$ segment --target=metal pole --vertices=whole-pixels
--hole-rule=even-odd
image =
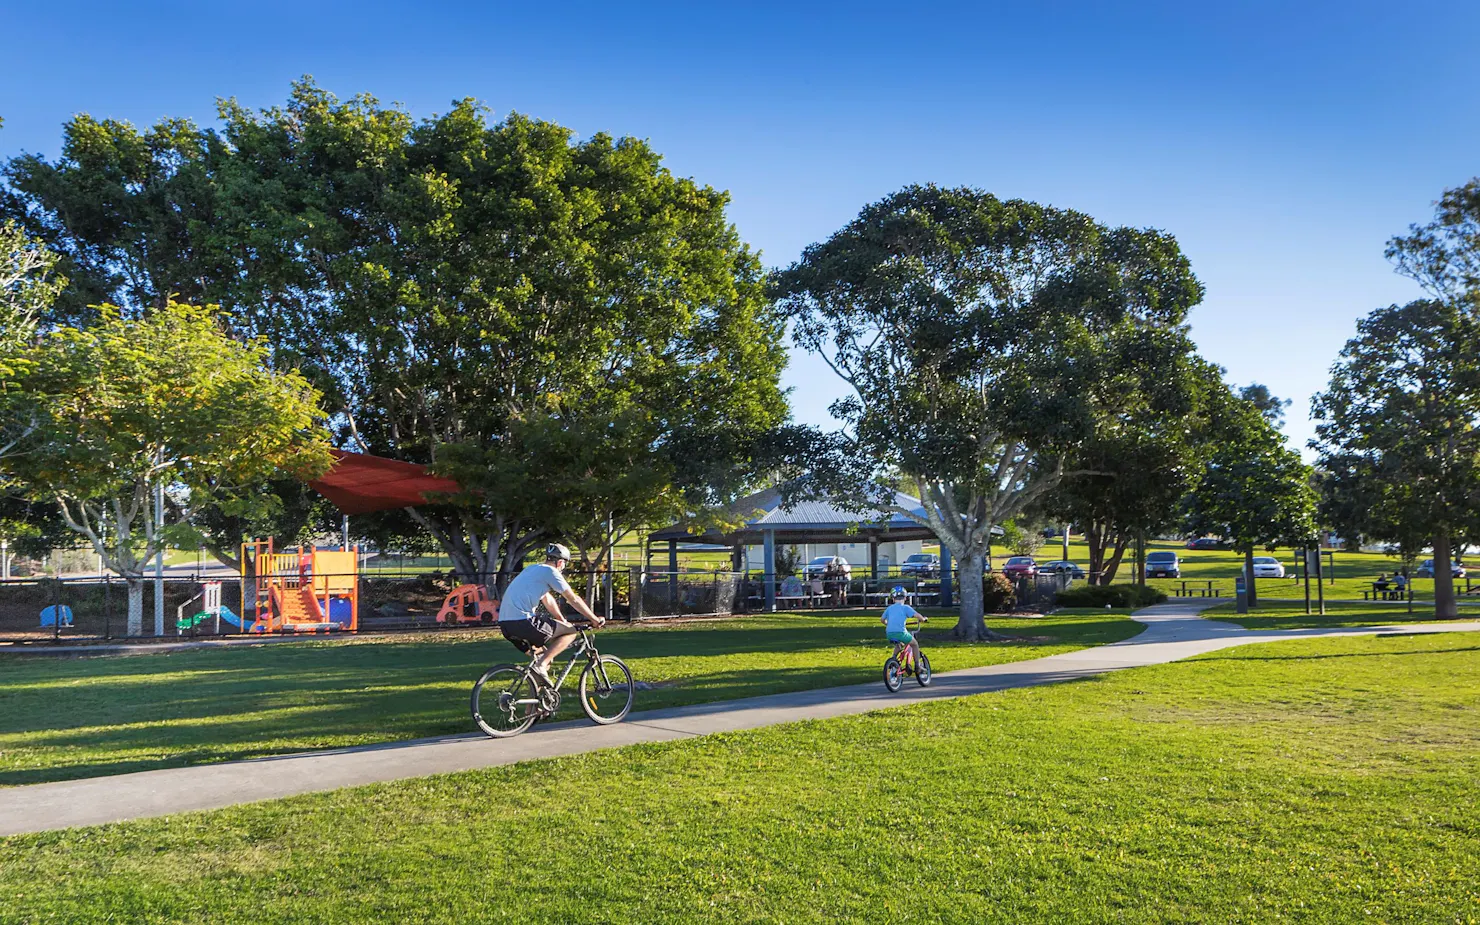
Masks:
[[[164,552],[163,543],[160,539],[160,531],[163,525],[163,510],[164,488],[162,483],[155,485],[154,535],[157,546],[155,561],[155,596],[154,607],[155,637],[164,636]]]
[[[346,514],[342,519],[342,548],[346,551],[350,550],[349,529],[349,518]]]
[[[1305,612],[1308,616],[1311,612],[1311,597],[1310,570],[1311,550],[1308,548],[1302,548],[1302,569],[1304,584]],[[1319,555],[1319,551],[1317,547],[1317,559]]]
[[[0,577],[7,581],[11,578],[10,571],[10,555],[8,549],[8,540],[0,539]]]
[[[111,638],[111,574],[105,575],[103,612],[104,618],[104,632],[103,637],[105,641]]]
[[[61,590],[62,580],[59,568],[55,583],[53,612],[54,620],[53,624],[54,630],[54,642],[59,642],[59,634],[62,617]]]
[[[1318,597],[1319,613],[1325,616],[1326,610],[1324,596],[1324,588],[1322,584],[1321,564],[1320,551],[1317,546],[1316,556],[1317,572],[1316,581]]]
[[[1070,524],[1063,524],[1062,545],[1062,559],[1067,562],[1070,556],[1069,547],[1069,534]]]

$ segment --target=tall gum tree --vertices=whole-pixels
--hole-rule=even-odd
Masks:
[[[136,319],[123,319],[113,307],[101,307],[96,322],[84,329],[64,327],[49,334],[36,349],[21,385],[47,413],[20,451],[0,463],[31,498],[55,502],[67,526],[86,540],[107,566],[127,581],[129,635],[142,633],[144,568],[166,540],[167,526],[155,516],[154,491],[160,487],[187,501],[191,492],[210,492],[215,502],[251,504],[256,484],[278,472],[306,478],[322,474],[330,465],[327,436],[318,426],[317,395],[300,375],[269,369],[264,346],[237,342],[225,334],[215,310],[169,303]]]
[[[1002,201],[980,190],[912,186],[865,208],[856,219],[774,278],[776,303],[793,317],[798,344],[822,357],[853,391],[833,406],[832,413],[846,423],[847,472],[831,474],[836,491],[855,497],[861,507],[887,502],[900,479],[920,489],[923,512],[893,509],[931,529],[960,563],[961,615],[955,634],[966,639],[990,638],[983,615],[983,569],[993,525],[1006,521],[1075,473],[1064,462],[1108,420],[1138,404],[1163,367],[1191,353],[1182,323],[1203,292],[1173,238],[1158,231],[1103,227],[1083,214],[1016,200]]]

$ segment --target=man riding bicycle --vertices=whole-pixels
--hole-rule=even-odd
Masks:
[[[522,651],[535,654],[530,669],[547,684],[551,683],[548,671],[555,658],[574,641],[579,631],[563,618],[556,599],[556,591],[580,614],[597,628],[605,623],[571,588],[562,573],[570,560],[570,550],[561,544],[554,543],[547,546],[545,562],[527,567],[517,575],[507,588],[499,607],[499,628],[503,636]],[[545,613],[538,612],[543,603]]]

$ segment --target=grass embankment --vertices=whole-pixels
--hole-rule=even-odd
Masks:
[[[1253,646],[1080,683],[1011,691],[870,714],[356,789],[160,820],[0,840],[0,895],[13,921],[658,922],[897,920],[1055,922],[1474,921],[1480,911],[1480,639],[1452,636],[1312,640]]]
[[[1202,612],[1204,618],[1235,623],[1252,630],[1269,630],[1397,625],[1412,623],[1435,623],[1434,608],[1431,602],[1416,603],[1411,614],[1404,602],[1326,602],[1327,614],[1305,613],[1304,605],[1265,604],[1246,614],[1238,615],[1232,602]],[[1459,618],[1461,622],[1480,619],[1480,614],[1461,611]]]
[[[139,656],[72,659],[9,657],[0,662],[0,785],[12,785],[471,731],[467,699],[473,681],[491,664],[517,660],[517,652],[493,630],[444,635],[236,647]],[[638,710],[869,681],[877,678],[888,651],[876,615],[805,613],[664,625],[614,626],[599,635],[601,651],[627,659],[637,680],[661,685],[637,694]],[[1141,629],[1123,614],[1081,610],[1039,618],[992,618],[994,628],[1023,638],[1010,643],[967,645],[945,639],[954,617],[941,617],[929,624],[926,644],[937,672],[1031,658],[1129,638]],[[577,715],[578,707],[568,696],[566,713]]]

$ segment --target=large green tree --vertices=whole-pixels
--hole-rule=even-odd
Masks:
[[[516,115],[492,125],[473,101],[460,101],[447,114],[418,122],[365,96],[342,102],[309,84],[299,84],[286,108],[257,113],[227,106],[225,136],[236,154],[233,211],[279,217],[257,259],[274,268],[260,298],[302,318],[300,329],[279,335],[322,379],[349,442],[369,452],[431,464],[470,489],[447,503],[409,510],[408,519],[434,535],[464,575],[508,573],[532,546],[562,531],[590,543],[596,525],[613,519],[629,528],[661,509],[684,505],[748,460],[722,452],[783,421],[787,410],[778,383],[784,359],[781,322],[764,299],[761,268],[725,217],[726,195],[672,175],[644,142],[601,135],[577,141],[566,128]],[[594,473],[589,456],[616,455],[632,475]],[[708,450],[707,473],[680,455]]]
[[[229,339],[213,310],[169,303],[131,320],[108,305],[101,308],[94,323],[83,329],[64,327],[49,333],[37,348],[21,385],[46,412],[19,451],[0,463],[32,499],[54,501],[64,520],[128,585],[128,633],[142,633],[143,576],[146,564],[167,540],[167,525],[155,515],[155,490],[161,487],[187,507],[194,492],[210,493],[213,504],[246,511],[259,502],[255,488],[265,479],[283,471],[303,478],[321,474],[329,465],[327,436],[318,425],[317,393],[299,375],[269,369],[265,348]]]
[[[1480,338],[1480,307],[1470,298],[1455,296],[1445,300],[1423,300],[1376,310],[1358,323],[1357,335],[1346,343],[1326,391],[1315,398],[1316,442],[1323,468],[1332,474],[1328,483],[1329,504],[1348,512],[1346,529],[1394,543],[1413,553],[1424,538],[1434,547],[1436,616],[1442,619],[1457,615],[1450,563],[1453,543],[1475,534],[1480,514],[1480,362],[1474,349]]]
[[[794,318],[797,341],[823,358],[853,392],[833,405],[833,414],[846,422],[854,485],[860,504],[885,502],[900,476],[921,489],[924,512],[897,510],[930,528],[961,564],[962,616],[956,632],[964,638],[987,638],[982,605],[982,571],[992,526],[1013,517],[1071,475],[1074,453],[1111,421],[1142,403],[1164,369],[1192,352],[1181,325],[1203,292],[1173,238],[1161,232],[1101,226],[1085,215],[1022,201],[1002,201],[980,190],[913,186],[866,207],[858,217],[775,278],[775,297]]]

